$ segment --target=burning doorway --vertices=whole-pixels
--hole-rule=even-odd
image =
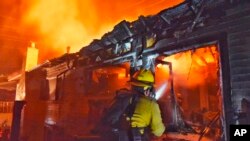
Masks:
[[[220,118],[222,108],[221,101],[222,101],[220,83],[220,64],[218,47],[214,44],[209,46],[205,46],[198,48],[181,52],[168,56],[159,56],[156,60],[160,60],[156,65],[155,71],[157,91],[156,96],[161,106],[163,119],[170,131],[185,132],[191,131],[194,133],[198,133],[197,136],[191,136],[189,140],[202,140],[206,138],[208,140],[215,140],[221,136],[222,126]],[[186,140],[190,136],[177,136],[174,133],[174,138],[182,138]]]

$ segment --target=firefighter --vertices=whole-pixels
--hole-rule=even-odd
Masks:
[[[150,70],[142,69],[141,69],[134,74],[131,81],[130,82],[132,91],[135,91],[140,94],[139,99],[136,103],[134,111],[130,120],[131,132],[132,139],[130,140],[137,141],[148,141],[149,139],[149,134],[150,132],[157,138],[155,139],[162,137],[163,134],[165,130],[165,127],[162,121],[161,114],[161,112],[158,104],[154,98],[152,98],[152,93],[154,81],[154,76]]]

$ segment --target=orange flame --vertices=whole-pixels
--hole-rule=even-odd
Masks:
[[[172,64],[173,69],[174,81],[178,83],[179,85],[190,86],[190,87],[203,83],[209,77],[207,76],[211,77],[211,75],[216,75],[216,69],[215,71],[211,71],[210,69],[214,69],[213,66],[219,67],[218,66],[218,52],[216,46],[210,46],[202,48],[198,49],[194,50],[196,51],[191,51],[181,52],[174,55],[172,55],[163,59],[165,61],[171,62]],[[160,73],[160,77],[157,79],[161,79],[163,74],[167,72],[166,76],[167,75],[169,71],[167,66],[158,63],[157,68],[161,68],[158,72]],[[159,80],[162,81],[164,80]]]
[[[81,48],[89,44],[93,39],[102,37],[101,36],[105,33],[112,30],[113,26],[122,20],[135,20],[141,15],[146,15],[155,14],[162,10],[172,6],[178,4],[184,0],[168,1],[162,0],[155,2],[143,0],[136,1],[130,0],[125,1],[109,0],[104,1],[100,0],[86,0],[82,1],[78,0],[38,0],[32,1],[30,0],[27,5],[27,10],[23,18],[24,24],[30,26],[35,27],[35,31],[30,32],[38,32],[38,39],[37,43],[42,42],[42,48],[46,50],[46,47],[50,47],[50,50],[55,50],[61,54],[66,52],[67,45],[71,47],[71,52],[77,52]]]

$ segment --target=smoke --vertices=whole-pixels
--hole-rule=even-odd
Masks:
[[[184,0],[169,1],[171,0],[161,0],[154,2],[146,0],[140,0],[136,1],[132,0],[121,1],[113,0],[2,0],[0,7],[0,44],[0,50],[1,54],[0,63],[1,67],[5,62],[3,58],[11,58],[8,63],[13,69],[6,68],[6,72],[17,70],[20,68],[25,55],[27,46],[29,46],[31,41],[35,42],[39,51],[39,63],[52,58],[58,57],[65,53],[67,46],[71,47],[70,51],[71,53],[79,51],[83,47],[89,44],[94,39],[99,39],[104,34],[109,31],[111,31],[116,24],[123,20],[134,21],[141,15],[150,15],[155,14],[162,10],[182,2]],[[0,68],[0,74],[2,71],[3,67]]]
[[[19,5],[19,1],[17,0],[1,0],[0,9],[0,74],[6,74],[21,67],[22,63],[22,47],[23,49],[22,43],[23,43],[20,38],[22,38],[20,32],[21,34],[20,21],[20,17],[18,12],[20,8],[18,5]]]
[[[88,45],[92,40],[96,38],[100,38],[104,33],[112,30],[113,26],[122,20],[136,20],[139,15],[143,15],[154,14],[161,10],[179,3],[181,1],[161,1],[161,3],[152,4],[148,2],[143,0],[136,2],[131,0],[127,1],[105,0],[86,0],[82,1],[78,0],[35,0],[30,0],[28,8],[23,18],[23,22],[27,25],[31,26],[35,26],[37,31],[39,32],[41,41],[44,46],[49,46],[51,50],[56,50],[60,53],[65,53],[67,45],[71,47],[70,51],[75,52],[79,51],[81,47]]]

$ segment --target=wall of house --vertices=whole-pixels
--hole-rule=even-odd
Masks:
[[[243,112],[247,114],[248,115],[244,116],[240,119],[235,121],[236,125],[237,123],[246,124],[250,124],[250,88],[249,90],[250,82],[250,27],[250,10],[249,8],[250,4],[244,4],[246,5],[241,5],[234,9],[228,10],[226,14],[229,16],[227,17],[231,19],[235,18],[236,19],[229,22],[233,23],[228,27],[228,40],[229,54],[230,66],[231,82],[231,86],[232,90],[231,93],[234,112]],[[244,105],[244,99],[246,100]]]
[[[21,122],[21,129],[20,138],[26,141],[44,141],[44,124],[45,118],[47,111],[47,102],[45,99],[47,91],[45,83],[45,73],[41,70],[36,70],[32,72],[31,72],[26,75],[26,97],[25,99],[27,103],[24,107]]]
[[[26,77],[26,100],[27,104],[25,105],[24,110],[21,128],[21,138],[27,141],[62,140],[73,140],[73,138],[84,136],[88,134],[93,127],[98,121],[103,108],[107,101],[111,99],[110,97],[94,95],[87,93],[86,89],[93,89],[90,87],[83,86],[87,84],[85,77],[86,74],[82,68],[78,68],[69,71],[64,74],[60,75],[57,80],[48,80],[46,77],[46,72],[42,71],[42,68],[28,73]],[[52,93],[50,89],[52,85],[56,85],[56,88]]]
[[[86,73],[82,67],[77,69],[71,70],[67,73],[66,73],[64,78],[58,83],[57,87],[60,92],[57,93],[57,99],[51,102],[50,106],[56,103],[57,107],[58,114],[56,118],[56,125],[62,129],[65,135],[69,135],[73,137],[78,136],[84,136],[88,135],[93,128],[98,122],[104,108],[106,104],[110,101],[113,96],[101,95],[97,93],[89,93],[88,89],[94,89],[90,85],[86,85],[86,83],[91,83],[86,78]]]
[[[56,100],[58,104],[60,113],[59,114],[57,122],[57,125],[63,129],[65,133],[73,135],[78,135],[83,133],[87,126],[88,105],[88,101],[86,98],[86,93],[84,93],[83,78],[84,80],[84,73],[83,69],[75,69],[77,70],[72,70],[69,72],[65,74],[68,75],[64,78],[62,78],[61,83],[58,85],[61,92],[57,94],[58,99]]]

